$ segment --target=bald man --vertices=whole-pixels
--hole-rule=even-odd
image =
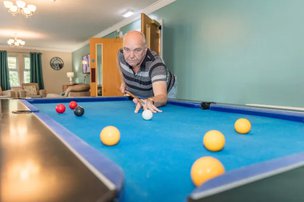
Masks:
[[[168,99],[168,93],[174,85],[175,81],[175,76],[168,70],[160,57],[153,51],[147,48],[145,37],[143,33],[136,31],[130,31],[123,36],[123,48],[119,51],[118,56],[121,78],[121,90],[124,94],[126,90],[143,99],[145,103],[143,107],[136,99],[132,99],[136,105],[135,110],[136,114],[141,108],[148,109],[155,113],[161,111],[158,107],[165,105]]]

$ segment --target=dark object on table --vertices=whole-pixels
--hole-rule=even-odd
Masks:
[[[202,103],[201,101],[201,108],[205,110],[205,109],[209,109],[211,104],[215,104],[215,102],[207,102],[203,101]]]
[[[85,110],[84,109],[83,107],[79,106],[77,106],[74,110],[74,114],[77,116],[82,116],[83,115]]]

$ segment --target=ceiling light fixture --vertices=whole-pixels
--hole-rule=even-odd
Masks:
[[[28,17],[32,16],[33,14],[36,10],[36,6],[32,4],[28,4],[27,6],[26,2],[25,2],[21,0],[16,0],[16,1],[15,5],[14,2],[9,0],[4,0],[6,1],[3,1],[4,6],[8,9],[8,13],[9,12],[14,16],[16,16],[18,14],[22,14]]]
[[[22,40],[17,38],[18,37],[13,37],[15,38],[12,38],[7,41],[8,45],[16,47],[21,47],[25,45],[25,41]]]
[[[127,18],[133,15],[135,13],[131,10],[127,10],[126,12],[121,15],[125,18]]]

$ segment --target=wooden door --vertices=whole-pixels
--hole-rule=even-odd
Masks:
[[[98,78],[102,78],[101,86],[102,90],[102,96],[121,96],[122,94],[120,91],[120,84],[121,82],[118,67],[117,57],[119,49],[122,48],[122,38],[91,38],[90,41],[90,47],[91,69],[91,80],[90,84],[91,88],[91,96],[97,96],[97,83]],[[96,47],[101,44],[102,49],[101,52],[101,62],[102,60],[101,69],[101,75],[98,75],[97,62],[97,56],[98,58]]]
[[[141,29],[142,33],[144,33],[146,37],[147,47],[154,51],[160,55],[161,55],[161,26],[157,21],[153,20],[143,13],[141,13]]]

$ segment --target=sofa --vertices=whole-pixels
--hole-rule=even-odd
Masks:
[[[17,92],[13,90],[7,90],[3,91],[0,85],[0,98],[18,98],[18,92]]]
[[[39,89],[39,87],[38,83],[23,83],[20,90],[18,90],[18,97],[21,98],[31,97],[32,98],[37,98],[46,97],[47,94],[45,89]]]
[[[90,85],[88,84],[74,84],[76,85],[69,86],[64,93],[64,96],[67,97],[77,97],[90,96]]]
[[[58,94],[48,93],[47,96],[48,98],[61,97],[81,97],[90,96],[90,85],[88,84],[83,84],[79,83],[81,84],[75,84],[71,85],[63,92],[59,95]]]

